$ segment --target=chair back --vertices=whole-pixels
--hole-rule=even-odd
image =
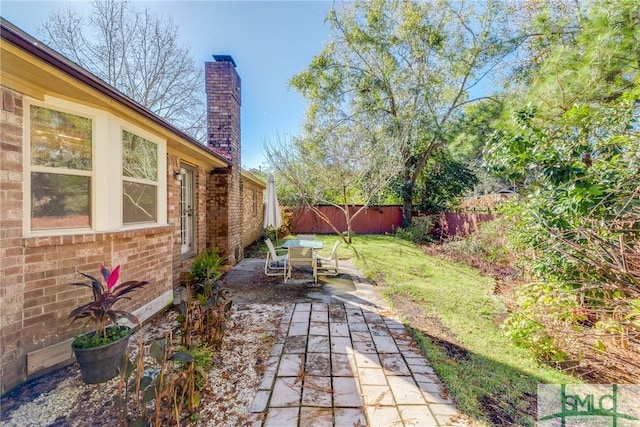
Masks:
[[[288,250],[288,264],[292,266],[313,266],[313,248],[295,247],[289,247]]]
[[[336,255],[337,257],[337,249],[341,242],[338,238],[334,244],[334,245],[331,252],[329,256],[329,258],[334,258]]]
[[[313,234],[298,234],[297,237],[298,240],[316,240],[316,236]]]
[[[277,256],[275,248],[273,245],[272,241],[268,238],[267,239],[266,237],[265,242],[271,254],[271,256],[273,259],[277,258]]]

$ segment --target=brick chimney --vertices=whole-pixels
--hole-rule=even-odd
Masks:
[[[236,65],[232,57],[228,55],[213,55],[215,62],[206,62],[205,67],[205,77],[207,100],[207,142],[209,147],[217,153],[231,162],[230,168],[211,170],[207,188],[208,212],[207,227],[208,231],[207,242],[208,248],[216,247],[229,264],[234,265],[243,258],[243,219],[241,169],[241,131],[240,127],[241,81],[235,69]]]
[[[240,132],[241,81],[235,69],[236,65],[232,57],[228,55],[213,55],[215,62],[207,62],[205,67],[206,79],[207,109],[207,128],[208,136],[207,140],[209,147],[232,162],[233,166],[241,167]]]

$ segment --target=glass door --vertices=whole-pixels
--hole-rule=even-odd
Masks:
[[[183,166],[180,171],[181,175],[180,210],[180,219],[181,255],[192,253],[194,250],[194,240],[195,232],[194,209],[195,204],[194,195],[194,173],[192,169]]]

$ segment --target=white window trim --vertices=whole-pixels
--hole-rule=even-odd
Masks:
[[[23,177],[24,193],[24,236],[80,234],[146,228],[167,224],[166,184],[166,160],[167,144],[166,140],[141,128],[121,119],[106,111],[46,95],[43,102],[28,97],[24,97],[23,116],[23,142],[24,173]],[[30,109],[31,105],[47,108],[92,119],[92,161],[93,165],[91,173],[91,227],[36,230],[31,229],[31,171],[39,169],[31,167],[31,143],[30,139],[31,119]],[[157,221],[152,223],[134,224],[124,226],[122,218],[122,163],[121,158],[123,129],[145,138],[156,144],[158,149],[157,214]]]
[[[154,135],[128,123],[121,121],[118,134],[118,148],[120,161],[118,167],[120,173],[119,198],[120,226],[127,229],[134,228],[138,228],[151,225],[166,224],[166,196],[162,196],[166,194],[166,142]],[[123,166],[121,158],[123,130],[156,144],[157,150],[157,180],[154,184],[157,189],[157,222],[146,223],[124,224],[122,221],[122,210],[123,203],[122,196],[123,180],[122,170]],[[150,181],[127,177],[127,181],[145,184],[150,184]]]

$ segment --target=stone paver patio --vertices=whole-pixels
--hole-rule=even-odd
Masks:
[[[438,426],[465,425],[453,403],[442,396],[440,383],[427,359],[423,356],[410,334],[392,311],[385,307],[375,289],[365,282],[350,263],[341,263],[342,281],[347,275],[353,283],[353,288],[332,289],[329,277],[323,279],[322,290],[311,288],[305,297],[298,293],[291,304],[287,305],[280,326],[280,335],[272,350],[258,391],[251,407],[252,425],[268,427],[307,426]],[[239,271],[251,271],[247,264],[259,265],[253,259],[240,266]],[[231,271],[227,281],[233,283],[234,277]],[[304,280],[295,286],[304,287],[308,285]]]

